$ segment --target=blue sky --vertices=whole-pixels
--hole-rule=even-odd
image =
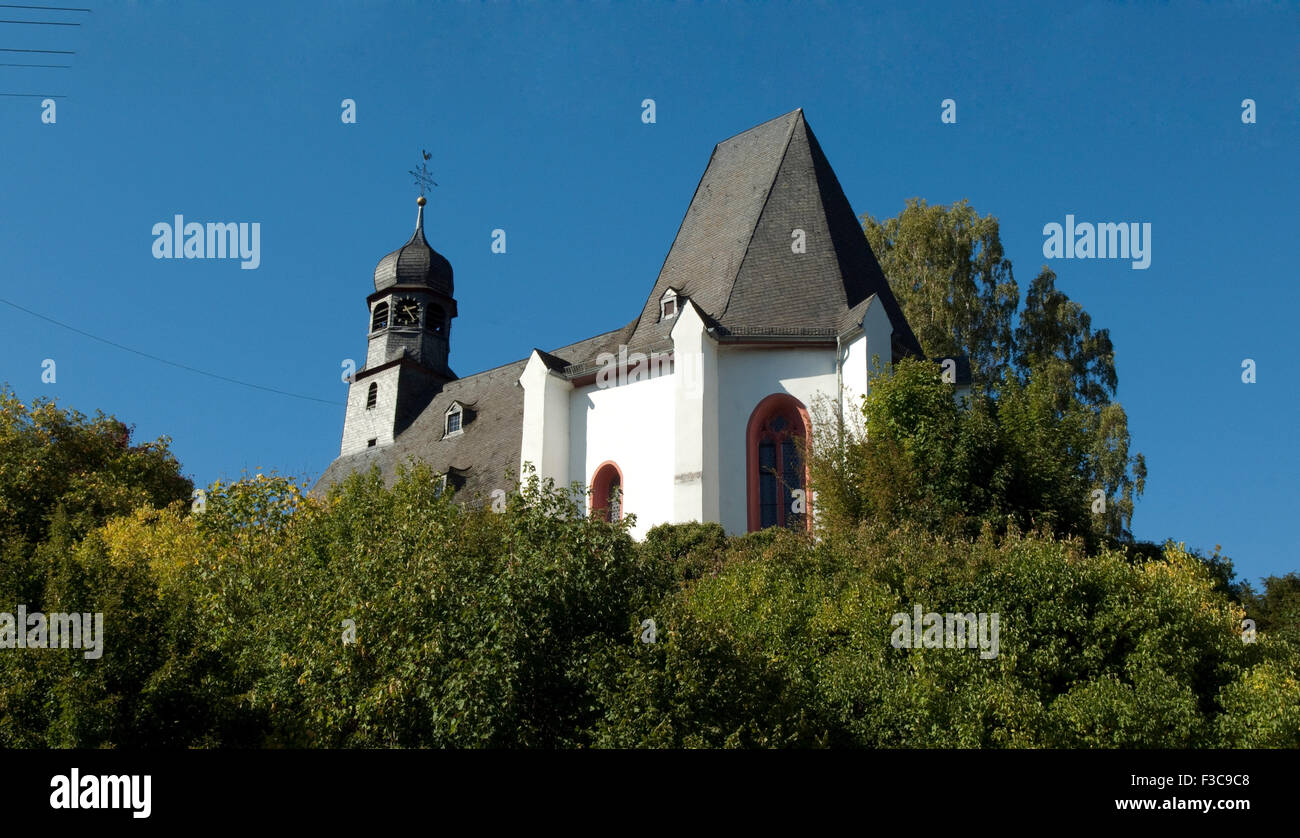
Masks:
[[[79,2],[93,12],[0,9],[0,18],[81,23],[80,27],[0,24],[0,48],[70,50],[76,54],[0,52],[0,63],[70,63],[70,69],[0,67],[0,93],[58,94],[56,124],[41,123],[41,98],[0,97],[0,297],[98,336],[196,368],[328,402],[291,398],[206,377],[123,352],[0,304],[0,375],[26,400],[42,394],[90,414],[99,408],[135,425],[138,440],[168,434],[187,472],[200,484],[261,468],[314,480],[337,453],[343,422],[342,360],[365,358],[366,297],[378,259],[407,240],[415,218],[411,170],[427,148],[435,181],[425,227],[432,244],[454,264],[460,315],[452,326],[452,368],[465,375],[618,327],[635,317],[655,279],[715,142],[802,106],[856,212],[892,217],[915,195],[937,204],[964,199],[997,218],[1022,294],[1044,263],[1042,225],[1066,220],[1152,223],[1152,264],[1143,272],[1120,260],[1052,260],[1059,286],[1111,332],[1130,430],[1152,473],[1134,520],[1136,536],[1208,550],[1220,543],[1246,578],[1298,569],[1295,518],[1300,478],[1293,326],[1300,303],[1294,257],[1299,187],[1300,11],[1295,4],[663,4]],[[261,266],[247,271],[234,260],[154,260],[152,226],[180,212],[189,220],[260,222]],[[940,123],[940,101],[956,100],[957,124]],[[507,231],[507,253],[490,253],[492,229]],[[342,99],[357,101],[357,124],[341,123]],[[641,123],[642,99],[656,100],[656,124]],[[1241,382],[1244,358],[1257,361],[1257,384]],[[1242,99],[1255,99],[1257,123],[1242,124]],[[57,383],[41,383],[43,359],[57,362]]]

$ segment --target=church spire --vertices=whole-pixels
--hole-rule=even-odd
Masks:
[[[449,299],[454,296],[453,272],[450,263],[429,245],[424,233],[424,209],[427,202],[423,195],[417,199],[417,217],[414,231],[407,243],[381,259],[375,270],[375,291],[381,291],[397,285],[408,286],[422,286]]]

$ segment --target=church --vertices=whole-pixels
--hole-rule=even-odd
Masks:
[[[589,488],[588,513],[611,521],[635,513],[634,537],[661,523],[719,522],[730,535],[775,526],[810,527],[816,507],[797,445],[829,430],[813,425],[810,407],[820,399],[846,412],[861,404],[873,358],[884,364],[923,353],[801,108],[717,143],[674,240],[641,310],[626,325],[569,345],[531,353],[513,363],[460,378],[448,365],[452,320],[458,316],[451,264],[425,240],[422,197],[410,241],[379,260],[367,302],[368,348],[365,366],[351,377],[340,453],[316,484],[315,492],[376,464],[390,484],[400,463],[425,462],[464,503],[498,502],[529,469],[563,487],[575,481]],[[969,383],[969,367],[962,358],[955,385]]]

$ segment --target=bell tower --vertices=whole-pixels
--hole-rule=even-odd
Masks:
[[[418,209],[415,230],[407,244],[381,258],[374,272],[374,292],[367,297],[368,321],[368,346],[365,367],[354,375],[350,387],[340,455],[391,443],[418,415],[447,382],[458,378],[448,365],[451,322],[457,315],[452,266],[427,243],[424,232],[424,208],[427,201],[422,194],[417,201]]]

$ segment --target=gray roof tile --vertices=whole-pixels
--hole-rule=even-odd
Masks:
[[[845,313],[875,293],[885,307],[902,346],[920,355],[920,346],[907,323],[844,193],[800,108],[717,144],[629,343],[635,347],[663,340],[671,323],[658,323],[659,299],[669,287],[676,288],[727,330],[775,328],[835,328]],[[807,252],[794,253],[792,231],[803,230]]]
[[[390,445],[370,448],[335,459],[312,488],[317,494],[355,471],[366,471],[377,464],[387,484],[395,482],[397,466],[419,460],[437,472],[456,472],[457,490],[462,496],[486,501],[494,488],[511,490],[518,476],[522,437],[523,389],[517,384],[528,359],[521,360],[447,383],[403,433]],[[626,327],[545,353],[562,367],[576,358],[596,354],[626,338]],[[462,433],[444,438],[444,417],[453,400],[470,407],[464,416]]]
[[[447,259],[432,249],[425,238],[423,227],[424,205],[420,204],[417,215],[416,228],[410,240],[400,248],[384,256],[379,262],[374,273],[375,290],[380,291],[395,285],[414,285],[425,286],[449,298],[454,296],[453,270]]]

